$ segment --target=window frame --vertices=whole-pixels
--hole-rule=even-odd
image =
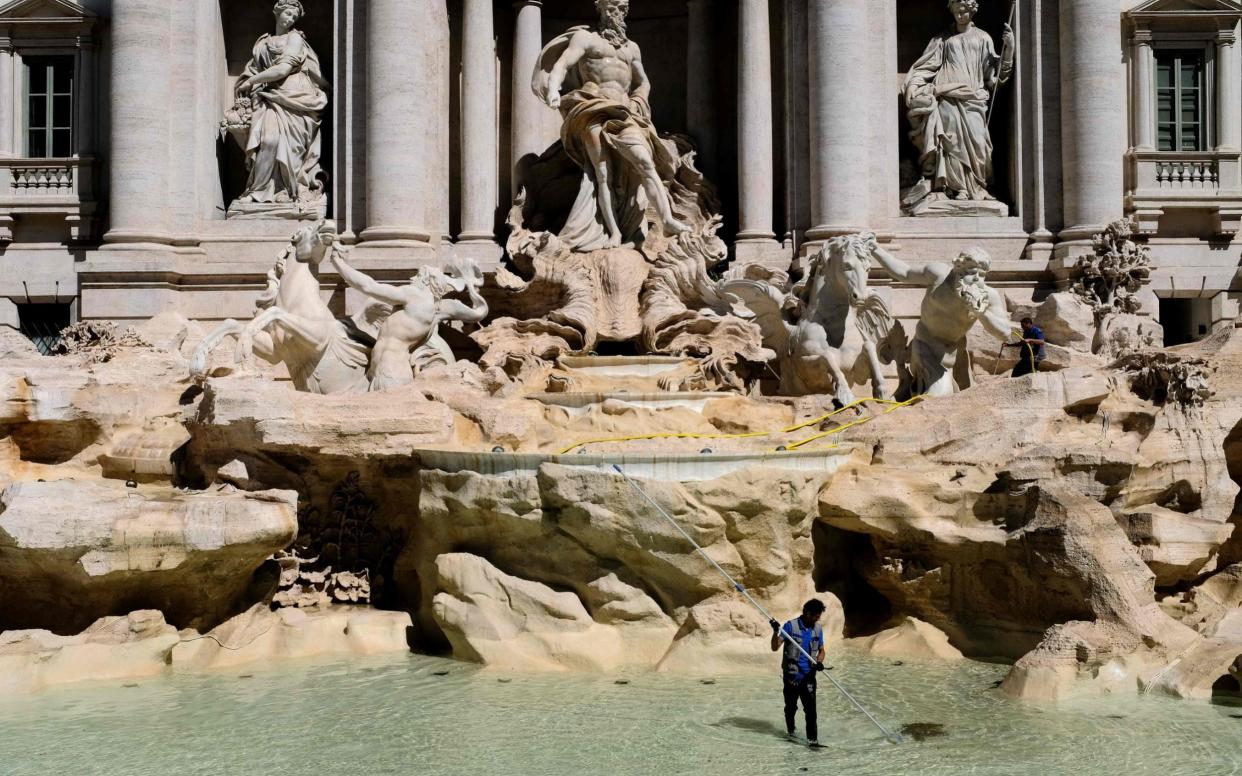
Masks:
[[[1217,143],[1217,107],[1219,100],[1216,94],[1217,83],[1216,74],[1216,37],[1208,33],[1166,32],[1153,29],[1150,43],[1151,49],[1150,97],[1152,101],[1151,116],[1154,147],[1157,153],[1171,154],[1206,153],[1214,151]],[[1180,54],[1192,51],[1202,62],[1200,98],[1199,150],[1161,149],[1160,142],[1159,98],[1161,89],[1159,85],[1159,70],[1161,57]],[[1175,102],[1175,125],[1179,130],[1182,124],[1178,106]],[[1175,147],[1181,139],[1175,130]],[[1180,73],[1175,73],[1175,78],[1180,78]]]
[[[21,104],[21,117],[23,158],[40,159],[71,159],[77,157],[79,61],[76,50],[49,49],[23,53],[20,59],[22,85]],[[37,95],[31,92],[32,59],[47,61],[48,82],[46,91]],[[68,94],[57,93],[55,85],[53,60],[63,60],[62,64],[67,65],[70,81]],[[57,126],[54,121],[54,103],[57,96],[69,96],[68,123],[67,127]],[[31,105],[34,97],[44,97],[47,101],[44,118],[44,127],[32,127]],[[69,134],[68,155],[55,155],[55,132],[67,130]],[[31,131],[40,131],[44,132],[45,154],[37,156],[31,153]]]

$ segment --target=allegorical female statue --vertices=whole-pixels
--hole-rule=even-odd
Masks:
[[[274,9],[276,34],[264,34],[255,44],[252,55],[237,85],[237,103],[225,116],[223,128],[243,134],[249,177],[244,193],[230,206],[229,215],[318,219],[322,216],[326,177],[320,163],[321,145],[321,116],[328,103],[328,83],[322,74],[319,59],[303,33],[294,27],[305,14],[301,0],[277,0]]]
[[[920,152],[921,181],[903,194],[903,208],[910,215],[950,215],[954,214],[1007,215],[1009,209],[987,192],[992,172],[993,145],[988,124],[994,92],[1012,76],[1016,46],[1010,25],[1005,24],[1001,54],[997,55],[992,37],[972,23],[979,6],[978,0],[950,0],[949,8],[954,18],[954,26],[932,39],[921,58],[911,68],[904,85],[904,94],[912,129],[911,138]]]

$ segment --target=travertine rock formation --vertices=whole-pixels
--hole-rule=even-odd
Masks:
[[[13,483],[0,492],[0,589],[0,625],[11,628],[46,628],[59,633],[74,633],[101,616],[143,608],[161,610],[173,623],[187,628],[215,625],[242,605],[251,577],[267,557],[290,542],[296,534],[296,493],[286,491],[185,493],[165,486],[130,488],[118,481],[58,481]]]
[[[678,532],[614,473],[548,463],[529,473],[511,472],[503,476],[425,471],[420,476],[419,522],[397,566],[398,584],[421,593],[417,620],[425,639],[442,631],[460,658],[548,668],[562,658],[572,666],[601,668],[634,665],[689,668],[730,663],[769,663],[764,620],[736,598],[730,587]],[[644,486],[720,564],[777,613],[796,612],[815,591],[812,579],[814,496],[823,474],[752,467],[718,479],[680,483],[645,481]]]
[[[257,661],[317,657],[359,656],[408,651],[409,616],[403,612],[379,611],[367,607],[333,606],[314,609],[285,608],[272,611],[260,604],[200,636],[189,632],[172,650],[169,661],[175,671],[195,671],[227,668]]]
[[[101,618],[80,634],[62,637],[45,630],[8,630],[0,633],[0,694],[32,692],[53,686],[83,681],[117,681],[153,677],[165,671],[169,652],[180,640],[177,630],[166,623],[159,611],[136,611],[125,616]]]
[[[901,408],[863,407],[832,413],[831,398],[660,393],[665,375],[689,375],[674,361],[570,360],[550,373],[567,392],[537,392],[492,370],[461,364],[425,370],[407,390],[347,397],[310,395],[260,375],[224,375],[194,386],[184,376],[191,328],[169,319],[174,335],[119,348],[106,363],[82,355],[45,358],[11,346],[0,369],[0,616],[0,628],[46,627],[72,634],[105,615],[156,607],[174,625],[209,628],[256,604],[206,637],[184,632],[173,665],[231,665],[241,651],[252,658],[397,648],[409,634],[415,646],[509,668],[607,670],[633,666],[685,672],[772,671],[767,626],[669,523],[606,466],[622,456],[640,483],[715,559],[783,619],[814,594],[829,603],[829,637],[870,637],[869,649],[1015,659],[1005,691],[1018,697],[1057,698],[1087,692],[1157,691],[1202,698],[1236,671],[1241,547],[1234,510],[1242,468],[1242,346],[1227,331],[1156,361],[1201,366],[1213,392],[1191,391],[1202,404],[1167,399],[1095,356],[1076,352],[1059,370],[1011,380],[978,369],[970,391]],[[318,562],[307,573],[366,575],[376,606],[388,610],[297,608],[269,612],[280,574],[265,558],[290,548]]]
[[[864,639],[860,639],[857,644],[865,653],[876,656],[904,658],[923,660],[955,661],[963,659],[962,653],[950,644],[947,636],[934,626],[912,617],[906,617],[899,624]]]

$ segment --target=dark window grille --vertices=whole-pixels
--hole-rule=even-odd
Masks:
[[[17,305],[21,333],[29,339],[43,355],[51,355],[54,348],[60,342],[62,330],[69,326],[71,321],[71,303],[31,303]]]

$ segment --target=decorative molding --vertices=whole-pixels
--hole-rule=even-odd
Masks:
[[[0,22],[10,24],[55,23],[93,21],[99,17],[88,9],[68,0],[15,0],[0,7]]]

